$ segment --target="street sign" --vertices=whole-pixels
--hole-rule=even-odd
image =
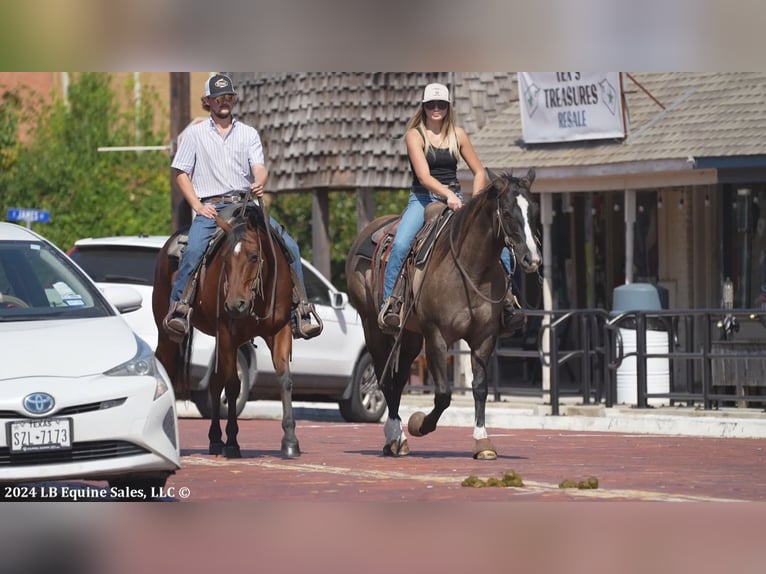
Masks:
[[[8,208],[7,213],[7,221],[24,221],[28,223],[48,223],[50,220],[50,211],[27,208]]]

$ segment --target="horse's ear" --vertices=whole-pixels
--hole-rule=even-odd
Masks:
[[[499,178],[498,174],[489,168],[485,168],[486,175],[489,182],[492,182]]]
[[[536,175],[535,168],[530,168],[526,176],[522,180],[525,188],[530,189],[532,184],[535,180]]]

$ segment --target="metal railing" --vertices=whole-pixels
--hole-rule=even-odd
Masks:
[[[766,378],[766,311],[762,309],[736,310],[726,309],[663,310],[610,313],[602,309],[579,309],[558,311],[527,310],[528,317],[548,318],[537,331],[536,349],[498,345],[491,386],[497,401],[503,395],[515,395],[513,387],[501,380],[498,358],[511,357],[526,359],[538,357],[540,366],[549,369],[551,415],[558,415],[563,390],[564,368],[571,363],[579,363],[579,378],[574,381],[575,392],[584,404],[603,402],[609,408],[617,403],[617,376],[630,357],[635,358],[636,408],[648,408],[652,399],[674,404],[698,405],[707,410],[729,405],[740,407],[758,403],[766,407]],[[647,384],[649,360],[663,359],[668,362],[668,391],[650,393]],[[647,331],[658,330],[667,333],[667,350],[647,349]],[[635,348],[626,348],[623,339],[623,329],[635,330]],[[749,338],[740,334],[739,326],[756,326],[756,338]]]

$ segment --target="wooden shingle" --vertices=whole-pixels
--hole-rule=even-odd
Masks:
[[[275,191],[297,191],[327,188],[334,190],[363,188],[382,189],[401,189],[409,187],[411,176],[402,138],[407,122],[415,110],[425,85],[431,82],[439,82],[450,86],[459,123],[472,135],[509,105],[516,97],[514,73],[466,73],[452,72],[406,73],[387,72],[365,73],[336,72],[264,74],[239,72],[230,73],[240,95],[236,116],[257,128],[263,141],[267,165],[270,173],[269,186]]]

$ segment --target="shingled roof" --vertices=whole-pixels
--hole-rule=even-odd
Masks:
[[[649,170],[691,170],[707,167],[718,167],[726,162],[725,158],[739,158],[740,164],[764,166],[766,162],[766,73],[633,73],[623,75],[626,108],[628,113],[628,132],[625,140],[612,140],[526,145],[522,140],[521,114],[518,99],[491,121],[472,138],[476,150],[486,166],[497,169],[523,169],[534,166],[551,177],[596,176],[605,173],[636,173]]]
[[[347,73],[343,72],[309,73],[254,73],[232,72],[231,76],[240,94],[237,116],[258,129],[264,144],[266,159],[270,174],[270,187],[279,192],[321,189],[335,190],[363,188],[384,189],[408,188],[411,176],[402,138],[406,125],[422,95],[422,88],[429,82],[441,82],[451,87],[458,122],[470,134],[476,133],[517,98],[515,76],[512,72],[488,73],[436,72],[428,73]]]

